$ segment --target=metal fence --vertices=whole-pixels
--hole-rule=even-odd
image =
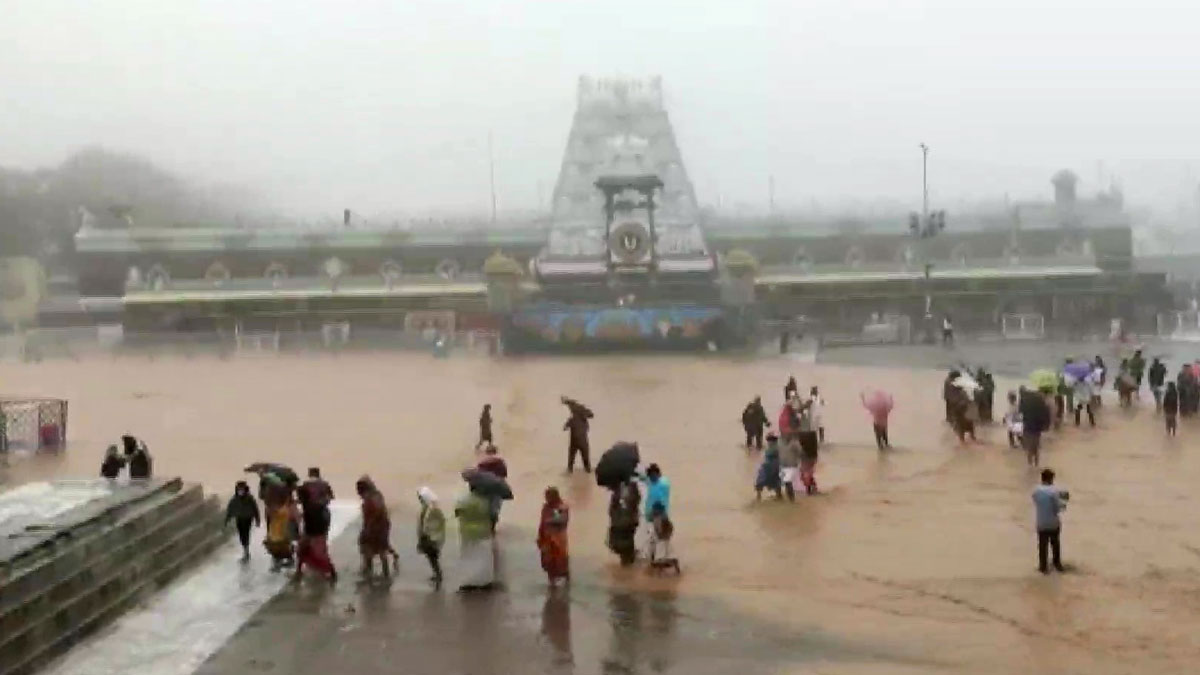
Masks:
[[[64,399],[0,399],[0,453],[15,449],[29,449],[56,448],[62,445],[66,438],[68,405]]]
[[[495,331],[465,330],[446,332],[406,330],[401,328],[361,327],[342,322],[333,322],[315,328],[293,329],[202,332],[130,332],[101,328],[63,328],[30,330],[21,335],[9,335],[0,341],[0,360],[17,360],[31,362],[53,359],[117,358],[146,359],[173,357],[196,358],[228,358],[271,355],[281,353],[332,353],[362,351],[422,351],[441,354],[452,352],[495,353],[499,348],[499,338]]]

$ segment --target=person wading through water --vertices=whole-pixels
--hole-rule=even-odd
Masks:
[[[1042,434],[1050,428],[1051,422],[1051,413],[1044,394],[1038,391],[1031,391],[1022,386],[1019,395],[1019,409],[1022,421],[1022,430],[1021,441],[1027,455],[1027,463],[1031,466],[1037,466],[1040,460],[1040,446]]]
[[[1065,508],[1070,495],[1065,491],[1061,491],[1054,485],[1055,473],[1049,469],[1044,469],[1041,473],[1041,484],[1031,493],[1035,508],[1038,549],[1039,572],[1049,574],[1047,548],[1052,554],[1052,562],[1055,569],[1060,572],[1065,571],[1061,559],[1061,523],[1060,514]]]
[[[1179,396],[1176,383],[1172,382],[1167,384],[1162,399],[1161,407],[1164,417],[1166,431],[1169,436],[1175,436],[1177,429],[1177,417],[1179,410]]]
[[[1161,361],[1159,357],[1154,357],[1148,371],[1148,384],[1155,401],[1157,411],[1162,411],[1163,390],[1166,379],[1167,372],[1167,368]]]
[[[492,427],[493,420],[491,413],[491,404],[484,404],[479,420],[479,438],[477,442],[476,448],[485,447],[494,443]]]
[[[635,538],[640,518],[639,507],[642,500],[637,484],[630,477],[612,489],[608,512],[610,521],[607,539],[607,546],[614,553],[618,555],[622,566],[632,565],[636,559],[636,547]]]
[[[589,441],[590,420],[594,417],[592,411],[584,405],[573,399],[563,396],[560,401],[569,408],[569,417],[563,427],[569,434],[567,473],[573,472],[577,453],[581,460],[585,472],[591,473]]]
[[[542,568],[546,573],[549,585],[554,586],[559,579],[569,582],[570,575],[569,566],[568,525],[569,521],[569,509],[556,487],[548,487],[545,491],[543,505],[537,533],[537,545],[540,555]]]
[[[746,406],[742,414],[742,422],[746,436],[746,449],[754,448],[759,450],[763,449],[764,428],[770,428],[770,423],[762,405],[760,396],[756,398]]]

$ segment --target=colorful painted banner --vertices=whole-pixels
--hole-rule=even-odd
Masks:
[[[566,346],[591,342],[635,342],[647,340],[673,340],[694,341],[703,339],[712,334],[722,314],[722,309],[705,307],[599,308],[584,309],[549,307],[529,307],[516,312],[512,318],[512,327],[519,332],[550,344]]]

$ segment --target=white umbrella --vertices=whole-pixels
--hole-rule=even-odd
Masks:
[[[981,388],[981,385],[973,378],[967,375],[961,375],[952,382],[953,386],[957,387],[969,392]]]

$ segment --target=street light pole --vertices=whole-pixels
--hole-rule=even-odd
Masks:
[[[922,151],[923,161],[922,186],[923,192],[922,225],[926,224],[929,217],[928,200],[929,202],[928,191],[927,171],[928,165],[929,147],[923,142],[918,145]]]
[[[490,219],[491,224],[495,225],[497,216],[496,207],[495,168],[493,148],[493,133],[489,129],[487,140],[489,179],[490,201],[491,210]]]
[[[924,241],[926,231],[931,234],[928,197],[928,164],[929,146],[922,141],[919,145],[922,152],[922,214],[917,233],[920,258],[924,273],[922,284],[924,292],[924,326],[927,341],[932,341],[932,320],[931,274],[932,266],[928,260],[928,254],[927,247]]]

